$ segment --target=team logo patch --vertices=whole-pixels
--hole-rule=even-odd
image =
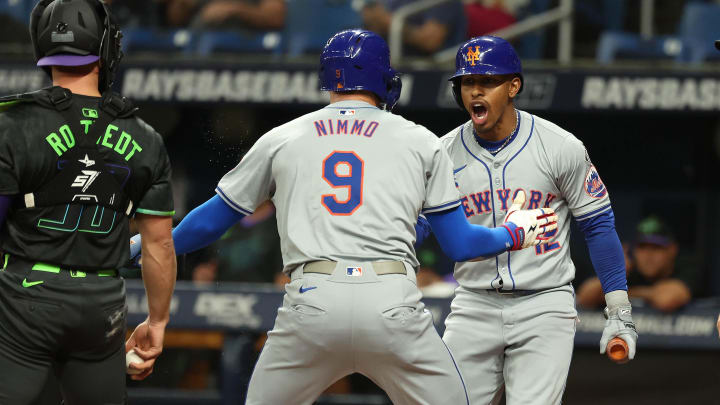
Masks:
[[[362,268],[360,267],[346,267],[346,272],[347,276],[352,277],[361,277],[362,275]]]
[[[339,113],[341,115],[346,115],[344,116],[351,115],[355,115],[356,111],[354,110],[340,110]]]
[[[475,46],[474,52],[472,49],[472,46],[471,46],[467,48],[466,59],[467,63],[469,63],[473,66],[475,66],[475,62],[480,60],[480,55],[479,46]]]
[[[600,198],[604,197],[607,193],[606,188],[601,179],[596,169],[593,164],[590,168],[587,173],[584,185],[585,191],[590,197],[596,198]]]

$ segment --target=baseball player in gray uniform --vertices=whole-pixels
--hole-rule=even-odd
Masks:
[[[192,251],[218,238],[225,230],[269,198],[275,203],[285,272],[291,276],[281,309],[252,375],[246,404],[310,404],[333,382],[356,371],[368,377],[386,391],[395,404],[468,404],[467,394],[453,358],[435,329],[429,312],[424,309],[415,281],[414,225],[420,211],[426,215],[444,250],[457,261],[490,256],[538,244],[537,235],[556,229],[556,218],[552,210],[542,209],[519,211],[493,229],[469,224],[463,215],[453,178],[451,161],[439,138],[426,129],[389,112],[399,97],[401,84],[398,74],[390,67],[388,46],[381,37],[368,31],[352,30],[336,34],[327,44],[321,56],[320,87],[330,92],[331,105],[275,128],[260,138],[236,167],[220,179],[216,196],[187,215],[173,233],[177,253]]]
[[[456,60],[457,70],[451,80],[456,101],[470,116],[470,120],[441,138],[452,160],[464,214],[471,223],[494,227],[516,209],[553,208],[559,217],[558,228],[543,235],[544,240],[532,249],[501,254],[489,260],[456,263],[455,276],[459,283],[443,337],[464,376],[471,404],[496,404],[505,390],[507,404],[559,404],[561,400],[571,359],[577,316],[571,283],[575,272],[568,247],[571,214],[585,234],[594,266],[602,282],[606,298],[608,319],[600,346],[603,353],[610,338],[621,337],[629,347],[629,359],[634,357],[637,336],[631,315],[622,249],[616,233],[609,196],[581,141],[555,124],[515,108],[512,99],[522,90],[523,80],[520,62],[511,45],[501,38],[488,36],[471,39],[459,49]],[[525,201],[512,200],[523,194],[527,196]]]

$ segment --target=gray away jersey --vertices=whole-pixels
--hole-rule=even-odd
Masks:
[[[258,140],[235,168],[222,177],[216,190],[223,200],[243,214],[251,214],[259,204],[270,198],[276,206],[276,215],[285,271],[289,272],[302,263],[317,260],[396,260],[403,261],[414,267],[418,265],[413,246],[415,235],[414,225],[419,214],[445,210],[459,205],[459,196],[453,180],[452,163],[440,140],[430,131],[403,118],[359,101],[344,101],[333,104],[273,129]]]
[[[555,210],[559,218],[557,230],[546,236],[552,236],[549,240],[533,248],[504,253],[494,258],[478,262],[456,263],[455,277],[462,286],[473,289],[546,289],[568,284],[576,276],[569,249],[570,213],[578,220],[587,219],[611,209],[609,196],[581,141],[555,124],[520,110],[519,132],[513,142],[494,156],[475,141],[471,120],[441,138],[453,161],[456,182],[461,195],[461,203],[469,222],[490,227],[500,226],[518,190],[524,190],[526,194],[524,209],[549,207]]]

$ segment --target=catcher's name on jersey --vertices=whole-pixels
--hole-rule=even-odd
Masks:
[[[143,149],[137,141],[128,133],[121,129],[116,125],[110,124],[96,141],[97,144],[112,150],[123,157],[125,161],[129,161],[137,152],[141,152]],[[76,145],[75,134],[73,134],[69,125],[65,124],[45,137],[45,139],[59,157]],[[81,121],[85,133],[89,132],[89,127],[94,123],[90,119]],[[94,111],[94,117],[97,117],[97,111],[85,108],[83,114],[93,115],[90,111]]]
[[[461,204],[469,222],[494,228],[501,224],[516,194],[522,189],[528,198],[522,209],[553,208],[558,216],[558,229],[544,235],[549,239],[534,248],[502,254],[492,260],[458,263],[455,270],[456,279],[463,287],[477,289],[499,288],[506,289],[547,289],[568,284],[574,277],[575,269],[569,254],[570,215],[579,220],[585,220],[611,209],[608,192],[581,141],[571,134],[551,122],[520,110],[517,137],[495,156],[478,144],[471,122],[467,122],[444,136],[442,140],[453,162],[456,185],[461,195]]]

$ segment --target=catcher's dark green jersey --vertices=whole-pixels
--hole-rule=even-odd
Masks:
[[[170,177],[170,164],[161,136],[142,120],[134,116],[114,119],[106,128],[91,128],[104,111],[98,107],[101,98],[73,95],[73,102],[82,109],[81,126],[74,125],[86,134],[74,134],[61,113],[52,108],[32,102],[14,102],[0,105],[0,195],[16,196],[0,235],[0,251],[40,262],[51,263],[72,269],[106,269],[117,268],[127,261],[129,254],[129,238],[128,223],[125,213],[98,205],[86,205],[73,203],[44,207],[27,208],[22,198],[52,181],[79,141],[74,137],[87,135],[88,131],[97,135],[97,139],[93,139],[104,162],[96,162],[86,157],[78,161],[89,168],[78,176],[72,186],[82,187],[94,181],[92,166],[102,164],[111,171],[126,195],[133,203],[137,213],[170,216],[174,214]]]

